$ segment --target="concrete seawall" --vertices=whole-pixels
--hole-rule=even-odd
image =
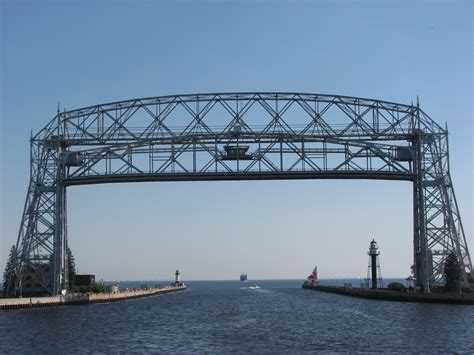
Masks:
[[[88,294],[70,294],[63,296],[42,297],[22,298],[14,298],[0,299],[0,310],[43,307],[62,306],[98,303],[113,302],[138,298],[148,297],[158,295],[186,290],[188,288],[185,285],[181,286],[170,286],[162,288],[154,288],[143,290],[127,291],[112,293]]]
[[[325,292],[333,293],[355,297],[370,299],[393,301],[406,302],[434,303],[455,304],[474,305],[474,294],[464,293],[428,293],[430,294],[401,292],[385,290],[367,290],[355,288],[336,286],[315,285],[305,284],[301,287],[308,289]]]

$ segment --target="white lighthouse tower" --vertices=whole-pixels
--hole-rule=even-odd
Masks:
[[[175,275],[175,286],[179,286],[180,282],[180,274],[179,270],[176,270]]]
[[[382,278],[379,261],[378,257],[380,253],[378,250],[377,242],[373,239],[370,243],[368,254],[369,256],[369,262],[367,279],[371,278],[372,284],[371,289],[376,290],[377,288],[377,280],[381,288],[383,284]]]

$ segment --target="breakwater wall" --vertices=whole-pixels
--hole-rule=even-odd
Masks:
[[[313,285],[309,284],[305,284],[301,287],[308,289],[325,292],[333,293],[355,297],[370,299],[393,301],[408,302],[433,303],[456,304],[467,304],[474,305],[474,293],[415,293],[401,292],[386,290],[369,290],[356,288],[337,286]]]
[[[153,288],[141,290],[123,291],[112,293],[106,293],[92,294],[94,293],[82,294],[76,293],[63,296],[40,297],[22,298],[12,298],[0,299],[0,310],[12,309],[31,308],[74,305],[113,302],[153,296],[186,290],[187,286],[183,285],[181,286],[171,286],[160,288]]]

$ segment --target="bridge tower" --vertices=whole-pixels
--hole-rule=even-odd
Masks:
[[[407,105],[380,100],[344,96],[298,93],[254,93],[219,93],[150,97],[97,105],[58,113],[47,125],[31,138],[30,179],[16,246],[16,284],[8,290],[9,295],[46,294],[57,295],[68,289],[67,254],[67,186],[121,182],[310,179],[375,179],[407,181],[413,183],[413,249],[416,283],[426,293],[432,284],[442,282],[444,260],[453,251],[463,265],[465,286],[472,275],[472,265],[449,170],[448,130],[440,126],[421,109],[419,104]]]

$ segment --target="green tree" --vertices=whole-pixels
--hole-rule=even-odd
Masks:
[[[74,288],[75,284],[76,268],[75,261],[74,257],[70,248],[68,246],[67,251],[68,268],[69,280],[69,289],[71,290]]]
[[[444,270],[443,274],[445,279],[445,289],[449,291],[458,291],[460,290],[462,274],[462,267],[455,253],[451,252],[446,259],[444,266]]]
[[[10,250],[10,252],[6,266],[3,275],[3,287],[4,291],[3,292],[5,297],[14,289],[16,281],[16,272],[15,268],[16,262],[16,249],[15,245],[13,245]]]

